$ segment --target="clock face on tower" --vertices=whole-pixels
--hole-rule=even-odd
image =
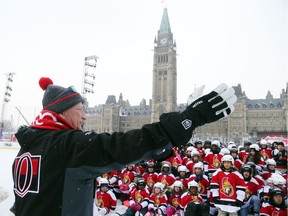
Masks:
[[[160,41],[160,42],[161,45],[165,45],[167,43],[167,39],[166,38],[162,38]]]

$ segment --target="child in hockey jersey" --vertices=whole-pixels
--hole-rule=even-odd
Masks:
[[[260,186],[256,180],[252,177],[252,169],[249,165],[245,164],[241,167],[240,171],[244,179],[246,186],[244,202],[244,204],[241,208],[239,212],[239,215],[242,216],[247,216],[249,211],[252,211],[253,209],[254,215],[255,216],[259,216],[260,207],[261,207],[260,199],[258,196],[258,192],[260,188]]]
[[[154,184],[153,191],[149,197],[148,200],[148,211],[145,216],[151,216],[156,214],[160,215],[164,215],[165,214],[168,202],[168,200],[165,192],[164,191],[164,185],[160,182],[158,182]]]
[[[194,168],[194,171],[192,175],[188,178],[188,182],[192,181],[193,180],[197,182],[198,183],[199,193],[204,201],[208,201],[208,199],[210,191],[210,183],[208,178],[204,173],[203,163],[201,162],[199,162],[195,164],[193,168]]]
[[[283,192],[278,188],[271,188],[269,192],[269,203],[263,203],[263,204],[260,210],[260,216],[287,216],[287,207],[285,204],[283,196]]]
[[[136,187],[131,191],[130,196],[129,202],[129,206],[124,214],[121,215],[124,216],[133,216],[137,212],[141,213],[143,215],[147,212],[147,208],[146,208],[148,204],[147,201],[145,201],[149,196],[149,192],[147,186],[146,188],[146,183],[144,178],[139,178],[137,182]]]
[[[211,178],[213,173],[219,168],[221,164],[221,161],[222,155],[218,153],[220,153],[220,142],[217,140],[213,140],[211,146],[211,151],[204,157],[203,161],[204,165],[205,173],[208,177],[210,180]]]
[[[181,211],[180,211],[182,216],[199,216],[197,215],[205,216],[209,216],[209,205],[203,201],[202,197],[198,194],[198,189],[199,191],[198,185],[196,181],[192,180],[193,181],[188,182],[188,189],[181,197],[181,203],[180,205]]]
[[[210,186],[213,196],[215,204],[218,210],[218,216],[226,215],[233,216],[238,216],[237,212],[243,204],[245,194],[246,186],[243,178],[241,174],[233,168],[234,158],[230,155],[224,155],[221,160],[221,165],[219,169],[214,173],[211,179]]]
[[[180,212],[180,209],[181,197],[183,193],[183,185],[181,181],[179,180],[177,180],[173,183],[171,192],[169,197],[168,198],[168,204],[167,208],[166,213],[167,216],[170,216],[181,213]]]
[[[116,209],[117,201],[116,197],[112,190],[111,190],[108,188],[109,182],[106,178],[101,178],[99,181],[99,189],[97,189],[96,194],[96,201],[95,203],[97,207],[98,213],[97,215],[102,216],[108,214],[112,209],[113,211]]]

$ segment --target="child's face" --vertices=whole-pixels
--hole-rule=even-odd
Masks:
[[[224,168],[228,170],[232,167],[232,163],[229,161],[224,161],[223,164]]]
[[[193,161],[195,161],[195,162],[199,161],[199,156],[198,155],[194,155],[193,157]]]
[[[158,194],[160,193],[161,189],[157,187],[155,187],[154,190],[155,193]]]
[[[268,165],[268,169],[273,171],[274,169],[275,171],[275,165]]]
[[[198,192],[198,188],[196,187],[190,187],[190,189],[189,189],[192,195],[197,195]]]
[[[182,177],[186,176],[186,172],[182,171],[181,172],[180,170],[179,175]]]
[[[174,188],[175,192],[179,192],[180,191],[180,187],[175,186]]]
[[[195,174],[198,174],[196,175],[202,174],[202,169],[197,167],[197,168],[194,169]]]
[[[279,205],[280,204],[282,203],[283,197],[280,195],[275,195],[273,198],[274,202]]]
[[[244,171],[243,174],[244,179],[245,178],[249,178],[250,176],[250,175],[249,171]]]
[[[103,192],[107,192],[108,188],[107,186],[101,186],[101,189],[99,189]]]
[[[280,145],[277,146],[277,147],[279,151],[282,151],[284,148],[284,146]]]

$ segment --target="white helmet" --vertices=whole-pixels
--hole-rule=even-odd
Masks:
[[[273,159],[267,159],[265,162],[268,167],[268,165],[272,165],[276,166],[276,161]]]
[[[215,145],[220,148],[220,142],[217,140],[213,140],[211,144],[212,145],[210,146]]]
[[[161,191],[165,190],[164,189],[164,185],[160,182],[156,182],[158,183],[155,183],[153,187],[156,188],[160,188]]]
[[[264,144],[267,145],[268,145],[268,141],[264,139],[261,139],[260,141],[260,145]]]
[[[206,155],[212,151],[210,150],[212,149],[208,148],[204,150],[205,154]]]
[[[256,149],[254,150],[259,151],[259,147],[258,144],[253,144],[249,146],[249,149]]]
[[[198,162],[194,164],[193,169],[197,168],[201,168],[203,171],[203,163],[202,162]]]
[[[101,186],[102,185],[109,185],[109,181],[105,178],[101,178],[99,181],[99,185]]]
[[[237,146],[233,143],[234,144],[230,144],[227,146],[228,150],[235,149],[237,149]]]
[[[221,149],[219,154],[226,155],[230,155],[230,151],[226,148],[223,148]]]
[[[196,181],[192,180],[193,181],[188,182],[188,188],[193,187],[197,187],[198,189],[198,183]]]
[[[183,183],[181,181],[177,180],[173,183],[172,187],[173,186],[172,188],[177,187],[181,188],[182,190],[183,186]]]
[[[199,156],[200,158],[200,154],[199,151],[195,150],[194,149],[191,153],[192,158],[194,156]]]
[[[286,179],[281,175],[277,173],[272,173],[272,175],[266,180],[268,184],[272,184],[271,183],[278,186],[279,185],[286,185]]]
[[[244,146],[243,145],[239,145],[238,148],[238,152],[241,152],[239,151],[244,150]]]
[[[195,150],[195,148],[191,146],[190,146],[185,150],[188,151],[193,152],[191,151]]]
[[[222,164],[224,161],[229,161],[233,164],[234,164],[234,160],[232,156],[230,155],[224,155],[221,160]]]
[[[178,165],[177,171],[180,172],[188,172],[188,170],[186,166],[184,165],[180,165],[179,167]]]

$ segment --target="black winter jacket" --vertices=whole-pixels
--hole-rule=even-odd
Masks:
[[[61,216],[92,216],[93,207],[94,185],[94,179],[101,174],[114,170],[119,170],[129,163],[135,163],[141,160],[156,159],[164,158],[168,157],[173,146],[179,146],[188,142],[196,126],[192,126],[188,128],[183,126],[183,122],[187,117],[183,116],[183,113],[174,112],[174,113],[163,114],[160,118],[160,122],[145,125],[140,129],[132,130],[126,133],[116,132],[112,134],[104,133],[99,134],[89,131],[84,132],[77,130],[49,130],[37,129],[30,127],[21,127],[17,132],[16,136],[21,148],[14,162],[13,166],[14,190],[16,199],[15,203],[16,209],[16,215],[27,216]]]

